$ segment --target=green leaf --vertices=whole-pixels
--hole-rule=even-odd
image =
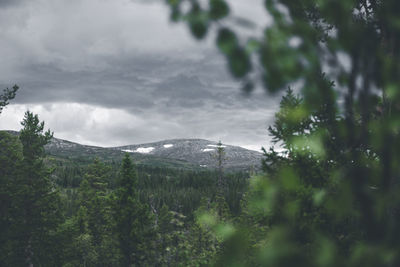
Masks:
[[[218,224],[215,230],[218,237],[219,237],[223,240],[225,240],[231,237],[236,231],[235,227],[233,225],[226,223],[228,224]]]
[[[227,16],[229,13],[229,6],[222,0],[210,0],[210,9],[209,14],[210,12],[210,18],[214,20],[218,20],[223,18]]]
[[[259,50],[260,46],[260,45],[259,41],[258,41],[254,39],[251,39],[247,42],[246,47],[246,52],[250,54],[251,53],[255,52],[255,51]]]
[[[233,50],[233,51],[231,55],[227,56],[229,57],[229,67],[231,72],[235,77],[240,78],[244,77],[251,69],[251,64],[249,56],[246,53],[243,48],[237,47]]]
[[[199,5],[198,4],[194,4],[187,18],[189,23],[189,27],[194,37],[198,39],[203,39],[207,33],[208,29],[208,18],[206,13],[200,9]]]
[[[326,196],[326,191],[323,189],[321,189],[314,193],[313,198],[314,205],[319,206],[321,205],[324,200]]]
[[[219,30],[217,40],[217,45],[221,52],[227,55],[228,55],[232,54],[234,50],[237,46],[238,45],[238,41],[236,35],[230,30],[226,28],[223,28]]]

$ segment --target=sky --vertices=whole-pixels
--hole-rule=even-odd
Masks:
[[[0,129],[18,130],[25,111],[29,110],[37,114],[54,133],[55,137],[80,143],[107,147],[142,143],[179,138],[201,138],[258,150],[271,144],[266,127],[271,124],[279,102],[279,98],[270,96],[260,87],[249,96],[244,96],[240,89],[241,83],[231,77],[227,70],[225,60],[216,49],[214,41],[215,34],[211,31],[205,40],[195,41],[184,23],[176,24],[169,22],[169,8],[160,0],[0,0],[0,88],[12,87],[15,83],[20,86],[17,96],[5,109],[0,116]],[[231,0],[232,17],[249,19],[254,22],[255,28],[239,30],[243,36],[261,35],[263,27],[270,22],[267,14],[262,7],[262,0]]]

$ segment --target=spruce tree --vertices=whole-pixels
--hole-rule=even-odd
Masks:
[[[5,132],[0,132],[0,252],[0,266],[8,266],[18,263],[13,260],[15,259],[22,258],[24,255],[18,255],[18,244],[16,244],[18,229],[16,229],[15,224],[16,217],[15,210],[17,187],[17,180],[19,173],[18,171],[22,160],[22,147],[17,137]]]
[[[214,156],[217,162],[217,190],[214,203],[213,205],[219,217],[224,220],[229,217],[229,208],[226,202],[227,184],[225,180],[224,169],[224,164],[226,160],[226,156],[225,147],[220,140],[217,144],[217,150]]]
[[[44,164],[43,159],[45,155],[44,151],[44,147],[51,139],[53,135],[49,130],[43,133],[44,127],[44,122],[40,122],[38,116],[28,111],[21,123],[24,127],[20,132],[19,138],[22,144],[22,150],[23,158],[20,170],[20,176],[17,182],[18,183],[17,190],[15,197],[16,201],[17,217],[15,224],[19,230],[18,237],[20,247],[23,251],[25,263],[29,266],[38,265],[51,265],[52,249],[55,249],[54,238],[54,232],[62,219],[61,214],[59,209],[60,201],[58,193],[53,186],[50,180],[50,171]]]
[[[93,163],[89,166],[87,171],[80,185],[79,191],[80,199],[79,203],[80,207],[77,215],[75,219],[76,226],[79,230],[79,235],[76,240],[77,247],[85,248],[81,251],[77,251],[80,264],[92,264],[98,266],[112,266],[116,265],[119,257],[116,247],[116,241],[114,233],[112,231],[113,225],[112,210],[112,203],[106,180],[110,175],[110,167],[96,158]]]
[[[149,265],[153,259],[150,258],[152,253],[153,243],[155,238],[154,221],[148,205],[143,204],[139,201],[137,185],[137,175],[136,170],[130,158],[129,154],[125,154],[122,164],[118,183],[118,187],[115,191],[115,212],[116,230],[119,241],[119,246],[123,256],[121,262],[121,266],[138,266]]]

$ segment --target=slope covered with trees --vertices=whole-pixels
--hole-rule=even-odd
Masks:
[[[39,121],[38,116],[27,111],[21,124],[23,128],[19,135],[1,131],[0,136],[1,152],[0,156],[1,170],[0,181],[1,242],[0,266],[196,266],[206,264],[211,264],[221,241],[214,236],[208,227],[195,219],[201,211],[217,211],[220,203],[224,203],[224,216],[239,213],[242,194],[246,190],[248,173],[235,173],[223,174],[221,170],[217,172],[203,170],[199,171],[147,165],[135,166],[127,152],[122,161],[111,161],[103,162],[96,158],[89,164],[83,161],[66,158],[56,158],[45,154],[45,146],[52,137],[51,131],[44,132],[44,123]],[[223,175],[227,181],[222,190],[217,178]]]

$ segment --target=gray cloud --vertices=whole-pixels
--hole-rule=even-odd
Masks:
[[[14,102],[19,113],[22,107],[29,107],[42,113],[51,128],[66,138],[102,145],[110,145],[152,141],[166,138],[195,137],[226,140],[236,144],[260,146],[267,143],[266,129],[277,106],[277,98],[270,98],[261,90],[256,91],[252,97],[244,98],[239,90],[240,83],[231,78],[227,71],[224,59],[218,52],[211,37],[202,42],[195,42],[184,25],[174,25],[168,22],[169,11],[161,1],[117,0],[113,1],[91,0],[52,0],[8,1],[0,0],[0,57],[2,61],[0,68],[0,86],[5,87],[17,83],[21,88]],[[255,20],[266,22],[269,18],[257,7],[240,0],[234,0],[232,11]],[[6,128],[15,117],[6,114],[1,127]],[[110,115],[121,119],[109,119]],[[64,115],[69,110],[70,116]]]
[[[25,2],[25,0],[0,0],[0,8],[7,7],[15,6],[21,4],[23,2]]]

